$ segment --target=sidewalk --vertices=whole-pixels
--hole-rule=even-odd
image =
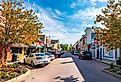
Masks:
[[[110,65],[112,63],[116,66],[117,66],[116,63],[116,61],[103,59],[104,60],[97,59],[93,59],[99,62],[104,63],[108,65]]]
[[[85,81],[82,75],[79,71],[74,62],[72,58],[68,57],[70,58],[58,58],[53,61],[48,65],[42,68],[38,68],[38,69],[31,70],[30,75],[27,76],[22,79],[21,79],[15,82],[85,82]]]

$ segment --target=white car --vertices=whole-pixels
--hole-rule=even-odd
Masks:
[[[45,55],[49,56],[50,60],[54,60],[55,58],[55,56],[53,54],[46,52]]]
[[[25,57],[24,62],[24,63],[31,64],[31,66],[41,65],[45,65],[49,63],[50,63],[50,59],[49,56],[45,55],[45,53],[31,53],[31,54]]]

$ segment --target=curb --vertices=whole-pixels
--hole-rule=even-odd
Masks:
[[[102,63],[109,65],[112,63],[106,63],[106,62],[94,59],[96,61]],[[119,67],[119,66],[114,64],[115,67]]]
[[[4,82],[16,82],[16,80],[28,75],[30,73],[30,69],[27,68],[28,71],[26,73],[16,77],[7,81]]]
[[[110,75],[115,77],[116,78],[120,79],[121,81],[121,76],[114,73],[106,70],[105,69],[102,71]]]
[[[109,65],[111,64],[98,60],[94,59],[95,61],[99,62]]]

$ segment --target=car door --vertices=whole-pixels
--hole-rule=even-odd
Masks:
[[[31,64],[31,59],[32,61],[33,54],[31,54],[27,57],[26,62],[29,64]]]

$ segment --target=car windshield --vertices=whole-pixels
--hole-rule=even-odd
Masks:
[[[38,53],[39,54],[35,54],[35,56],[45,56],[45,54],[43,52],[42,54]]]

